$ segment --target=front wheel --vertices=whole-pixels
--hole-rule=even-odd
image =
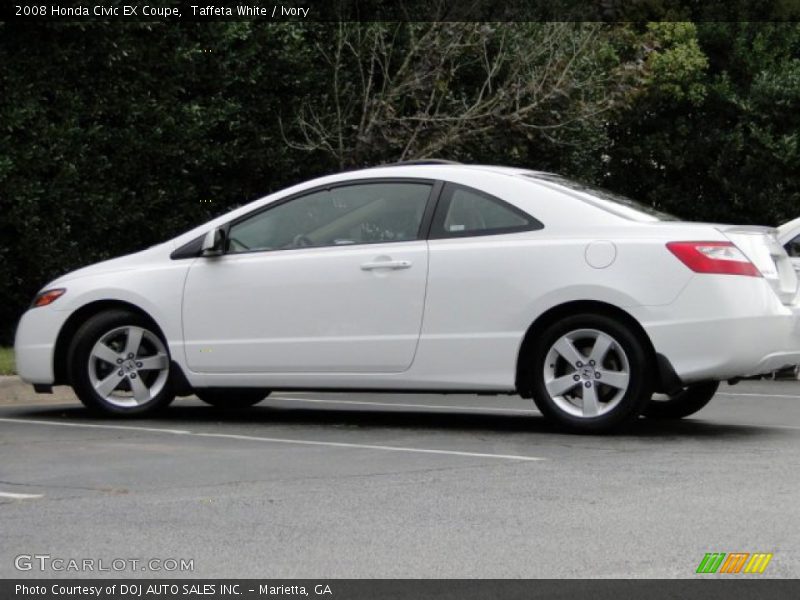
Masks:
[[[716,393],[720,384],[716,381],[712,381],[689,385],[676,394],[670,395],[655,394],[643,410],[644,416],[655,419],[680,419],[691,415],[699,411],[709,403]]]
[[[534,401],[543,415],[565,428],[580,433],[604,433],[630,421],[638,416],[651,395],[652,363],[642,342],[624,323],[604,315],[580,314],[560,320],[543,331],[528,358],[528,365]]]
[[[174,398],[170,380],[170,357],[166,344],[157,330],[148,320],[140,315],[124,310],[109,310],[93,316],[78,329],[70,347],[68,368],[71,384],[76,394],[83,404],[93,410],[116,415],[140,415],[168,405]]]

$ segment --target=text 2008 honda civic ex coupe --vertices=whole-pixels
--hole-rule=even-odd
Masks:
[[[42,392],[57,384],[70,384],[86,406],[121,415],[139,414],[167,405],[175,395],[195,394],[212,405],[247,406],[262,400],[272,390],[373,390],[515,394],[532,399],[544,415],[570,430],[600,432],[639,416],[678,418],[697,412],[713,397],[719,381],[759,375],[800,362],[800,301],[797,276],[772,229],[679,222],[632,201],[549,174],[510,168],[435,163],[388,166],[322,177],[257,200],[159,246],[72,272],[45,286],[22,318],[15,340],[18,374]]]

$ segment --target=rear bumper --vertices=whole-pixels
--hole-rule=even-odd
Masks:
[[[23,381],[34,384],[53,384],[55,380],[54,373],[54,352],[58,333],[69,315],[66,311],[56,311],[49,307],[42,307],[29,310],[24,314],[18,326],[15,339],[15,359],[17,373]]]
[[[765,374],[785,367],[800,364],[800,303],[789,306],[782,304],[763,279],[723,275],[715,276],[695,276],[679,298],[670,306],[643,308],[639,317],[657,352],[667,357],[683,384],[713,379],[720,380]]]

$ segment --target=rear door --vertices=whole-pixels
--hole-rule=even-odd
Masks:
[[[420,333],[428,272],[428,247],[420,232],[434,185],[428,180],[354,182],[308,193],[233,222],[228,230],[228,250],[223,256],[198,258],[189,270],[184,293],[183,313],[186,360],[192,371],[213,373],[366,372],[404,372],[412,363]]]

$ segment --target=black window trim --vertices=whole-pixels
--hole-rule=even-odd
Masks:
[[[428,239],[446,239],[470,237],[479,237],[491,235],[499,235],[544,229],[544,224],[528,213],[517,207],[493,195],[470,186],[451,182],[444,182],[437,197],[435,210],[428,229]],[[512,227],[456,232],[448,232],[444,230],[444,220],[452,198],[452,193],[448,198],[448,192],[459,188],[484,197],[498,204],[526,220],[528,224]]]
[[[329,191],[343,187],[351,187],[355,185],[402,183],[423,184],[431,187],[416,238],[407,240],[365,242],[343,246],[314,246],[315,249],[324,248],[337,248],[380,244],[413,242],[427,239],[437,202],[443,185],[442,181],[430,178],[406,177],[382,177],[374,178],[353,179],[334,183],[325,184],[304,190],[257,208],[220,226],[224,231],[226,239],[226,250],[221,256],[234,255],[238,256],[262,252],[270,252],[300,250],[311,248],[261,249],[248,250],[233,253],[228,250],[228,235],[232,226],[254,217],[262,213],[297,199],[323,191]],[[171,253],[170,258],[176,260],[201,257],[201,248],[206,232],[198,237],[183,245]]]
[[[175,260],[180,260],[192,258],[197,258],[201,253],[203,238],[204,240],[206,234],[205,233],[193,239],[174,250],[170,255],[170,259]]]

